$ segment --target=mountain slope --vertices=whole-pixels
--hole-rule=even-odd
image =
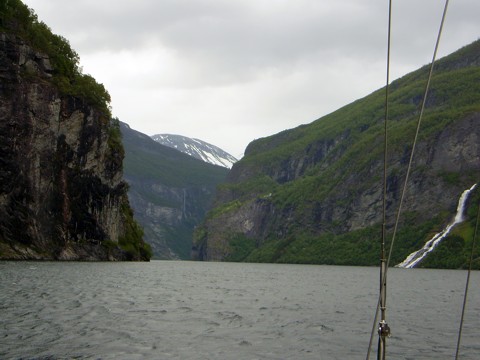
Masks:
[[[190,259],[193,229],[204,217],[212,201],[217,184],[224,181],[228,169],[222,167],[211,165],[156,142],[146,135],[132,129],[126,123],[120,123],[125,148],[124,175],[130,186],[128,194],[135,213],[135,217],[144,229],[145,239],[152,247],[155,258],[166,259]]]
[[[150,137],[160,144],[176,149],[198,159],[214,165],[230,168],[232,167],[234,163],[238,161],[236,158],[214,145],[210,144],[198,139],[186,137],[185,136],[169,134],[157,134]]]
[[[312,123],[252,142],[247,148],[243,159],[233,166],[226,183],[219,187],[214,208],[196,234],[193,249],[198,259],[371,265],[378,263],[382,189],[384,90],[380,90]],[[402,215],[399,233],[391,264],[399,263],[411,252],[421,247],[431,233],[438,232],[454,213],[460,194],[479,180],[480,164],[480,42],[478,41],[437,62],[431,86]],[[391,83],[390,105],[387,200],[387,225],[390,234],[399,200],[429,68],[425,67]],[[471,230],[471,220],[467,222],[459,235],[467,248],[469,243],[467,235]],[[479,195],[476,189],[471,201],[475,202]],[[462,258],[457,266],[464,266]]]

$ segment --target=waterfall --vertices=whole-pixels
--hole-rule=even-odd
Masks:
[[[421,249],[414,252],[407,256],[406,260],[395,266],[402,268],[413,268],[429,253],[448,235],[451,230],[455,225],[464,221],[463,212],[464,214],[464,207],[467,199],[471,191],[475,188],[477,184],[474,184],[472,187],[464,191],[460,197],[457,207],[457,212],[455,217],[452,223],[445,227],[441,232],[436,234],[433,238],[426,242],[424,246]]]

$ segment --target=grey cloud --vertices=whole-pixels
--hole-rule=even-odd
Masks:
[[[57,5],[51,8],[51,17],[61,13],[62,17],[57,20],[61,27],[67,29],[76,46],[83,55],[99,51],[136,51],[140,48],[158,45],[171,49],[182,61],[205,75],[204,80],[211,85],[255,80],[258,75],[269,69],[282,69],[288,71],[305,58],[321,64],[339,56],[358,59],[356,61],[372,61],[383,56],[386,40],[386,1],[377,0],[373,1],[350,0],[338,1],[304,0],[288,1],[252,0],[233,1],[229,0],[144,0],[140,1],[122,0],[79,0],[72,2],[49,0]],[[419,6],[418,1],[405,0],[401,2],[394,2],[394,44],[398,58],[405,62],[414,61],[431,51],[424,39],[433,39],[442,7],[440,1],[422,0],[423,6]],[[467,5],[479,10],[479,5],[470,0],[459,0],[452,10],[449,21],[457,25],[450,28],[458,33],[472,21],[476,25],[475,11],[464,12]]]
[[[386,48],[387,0],[183,0],[25,0],[55,32],[67,37],[83,59],[87,60],[93,76],[101,79],[113,96],[114,111],[124,121],[131,122],[134,128],[148,133],[173,131],[183,133],[175,124],[186,123],[183,134],[200,137],[208,132],[210,121],[217,130],[204,140],[220,145],[225,142],[224,136],[215,142],[216,134],[228,134],[231,129],[243,134],[242,140],[228,140],[229,145],[239,141],[232,152],[238,154],[249,136],[253,139],[312,120],[382,86],[384,80]],[[402,0],[393,2],[392,70],[397,77],[430,61],[444,2],[439,0]],[[457,0],[451,2],[440,50],[442,56],[474,40],[480,35],[480,0]],[[203,119],[199,125],[189,120],[199,118]]]

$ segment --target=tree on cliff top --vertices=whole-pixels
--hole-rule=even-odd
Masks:
[[[80,58],[77,52],[72,49],[68,40],[59,35],[53,34],[50,28],[43,22],[39,20],[33,9],[29,8],[19,0],[2,0],[0,3],[0,32],[12,33],[27,41],[35,49],[48,55],[54,69],[53,74],[53,81],[63,94],[83,98],[91,105],[104,112],[109,120],[111,117],[110,105],[111,100],[110,96],[103,84],[98,84],[93,77],[87,74],[83,74],[79,65]]]

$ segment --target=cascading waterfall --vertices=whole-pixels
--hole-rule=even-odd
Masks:
[[[464,221],[463,213],[465,204],[471,191],[473,191],[477,184],[474,184],[472,187],[464,191],[460,197],[457,208],[457,212],[453,222],[446,227],[441,232],[436,234],[433,238],[426,242],[426,243],[421,249],[416,251],[412,253],[402,262],[395,267],[404,268],[413,268],[429,253],[446,237],[454,226]]]

